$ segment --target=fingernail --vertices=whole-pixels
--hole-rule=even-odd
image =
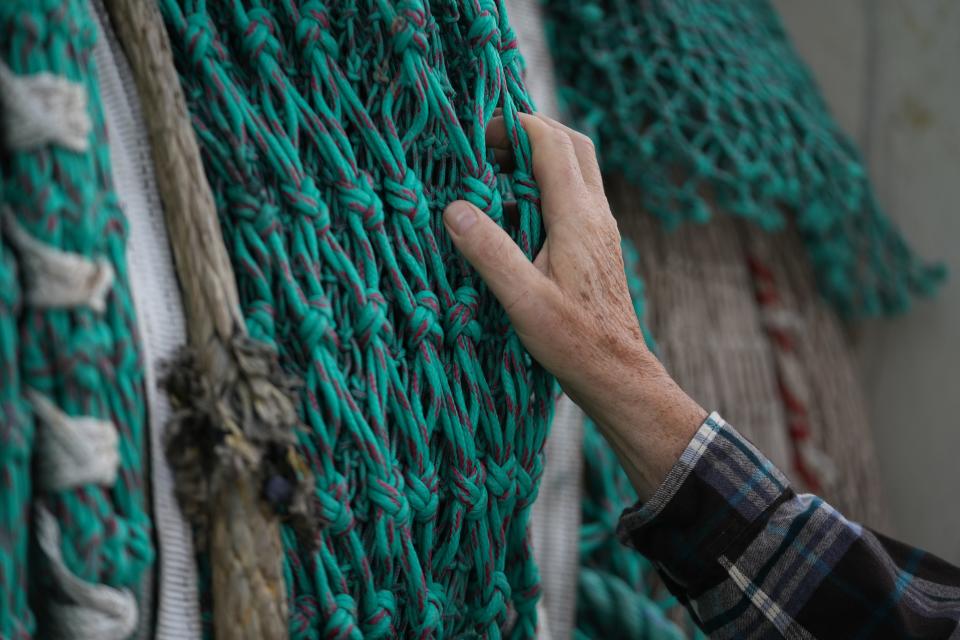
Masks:
[[[444,221],[453,232],[458,235],[462,235],[476,222],[477,218],[475,211],[468,204],[461,202],[455,202],[448,206],[444,213]]]

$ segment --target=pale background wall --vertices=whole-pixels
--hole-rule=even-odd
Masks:
[[[869,323],[858,334],[858,348],[894,532],[907,542],[922,546],[960,564],[960,373],[960,156],[960,1],[947,0],[774,0],[802,56],[812,67],[837,118],[864,151],[881,202],[920,254],[945,260],[952,278],[934,302],[921,303],[906,317]]]

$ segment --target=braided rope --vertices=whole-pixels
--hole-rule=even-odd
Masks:
[[[852,317],[902,311],[909,307],[911,295],[930,295],[944,276],[943,266],[931,266],[914,257],[891,221],[879,209],[858,153],[830,115],[810,73],[799,58],[769,0],[730,2],[655,0],[633,3],[620,0],[556,0],[545,4],[561,100],[581,128],[594,138],[605,170],[622,173],[639,188],[644,208],[673,226],[686,221],[704,222],[716,211],[730,211],[772,230],[784,227],[786,210],[793,216],[805,242],[821,292],[842,315]]]
[[[83,623],[103,637],[125,637],[136,622],[136,608],[129,608],[153,557],[149,520],[145,508],[142,459],[145,414],[134,310],[127,283],[124,219],[110,185],[109,158],[92,57],[96,26],[81,0],[14,0],[0,3],[0,58],[9,70],[3,82],[21,84],[21,99],[41,84],[49,99],[30,101],[37,112],[11,110],[5,98],[2,121],[24,124],[34,135],[41,127],[29,123],[59,121],[52,134],[19,139],[2,154],[0,200],[16,224],[5,224],[0,246],[0,355],[5,373],[0,391],[3,403],[1,460],[3,464],[0,518],[0,637],[29,637],[36,628],[25,594],[37,592],[39,634],[54,637]],[[25,551],[30,499],[37,501],[39,554],[30,568],[30,589],[25,583]],[[31,487],[28,459],[36,455],[38,472],[68,464]],[[78,445],[77,431],[97,432],[97,441]],[[27,419],[28,388],[36,419]],[[92,277],[73,290],[78,274]],[[98,456],[98,464],[88,467],[90,454]],[[48,95],[65,91],[65,101]],[[103,447],[115,447],[102,461]],[[86,141],[78,145],[78,130]]]
[[[518,200],[519,224],[509,230],[529,257],[543,240],[528,146],[515,114],[533,109],[520,81],[517,46],[501,5],[493,1],[438,2],[367,0],[346,3],[164,0],[161,5],[238,281],[242,307],[251,336],[277,348],[284,368],[304,381],[300,408],[307,430],[298,443],[316,478],[315,498],[324,524],[316,552],[303,546],[289,527],[283,532],[291,637],[500,636],[512,621],[512,634],[528,638],[535,632],[538,577],[526,530],[541,471],[541,451],[552,407],[553,381],[531,362],[492,296],[456,253],[441,226],[439,212],[451,199],[466,198],[503,224],[502,194],[509,192]],[[484,129],[500,107],[516,150],[517,172],[498,178],[484,146]]]

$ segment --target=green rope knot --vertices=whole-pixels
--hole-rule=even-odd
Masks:
[[[418,196],[418,193],[422,193],[422,185],[413,172],[404,170],[399,180],[394,180],[389,177],[384,179],[385,197],[385,202],[398,213],[408,218],[415,229],[421,229],[429,223],[430,217],[429,209],[425,198]]]
[[[465,286],[457,289],[454,295],[454,303],[447,308],[444,325],[447,345],[457,344],[462,335],[475,344],[480,341],[482,334],[482,327],[477,319],[478,315],[480,298],[479,292],[472,287]]]
[[[336,60],[338,53],[338,46],[336,40],[329,31],[330,27],[329,15],[326,7],[323,3],[316,0],[310,0],[300,7],[300,18],[296,26],[296,40],[306,59],[312,59],[316,55],[324,55]]]
[[[497,20],[488,10],[481,10],[474,19],[470,26],[468,33],[468,37],[471,48],[473,48],[478,56],[482,54],[481,50],[490,42],[500,51],[500,32],[498,26]]]
[[[393,51],[399,55],[405,55],[409,49],[411,54],[425,55],[428,50],[428,40],[424,30],[427,21],[423,3],[417,0],[401,0],[397,5],[397,12],[390,26],[390,30],[393,40]]]

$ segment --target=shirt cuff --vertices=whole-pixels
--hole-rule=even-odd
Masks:
[[[737,558],[763,526],[774,508],[794,495],[785,476],[749,442],[714,412],[705,420],[665,479],[650,499],[625,510],[621,516],[617,533],[621,541],[641,552],[656,565],[675,594],[690,598],[728,577],[718,560],[722,556]]]

